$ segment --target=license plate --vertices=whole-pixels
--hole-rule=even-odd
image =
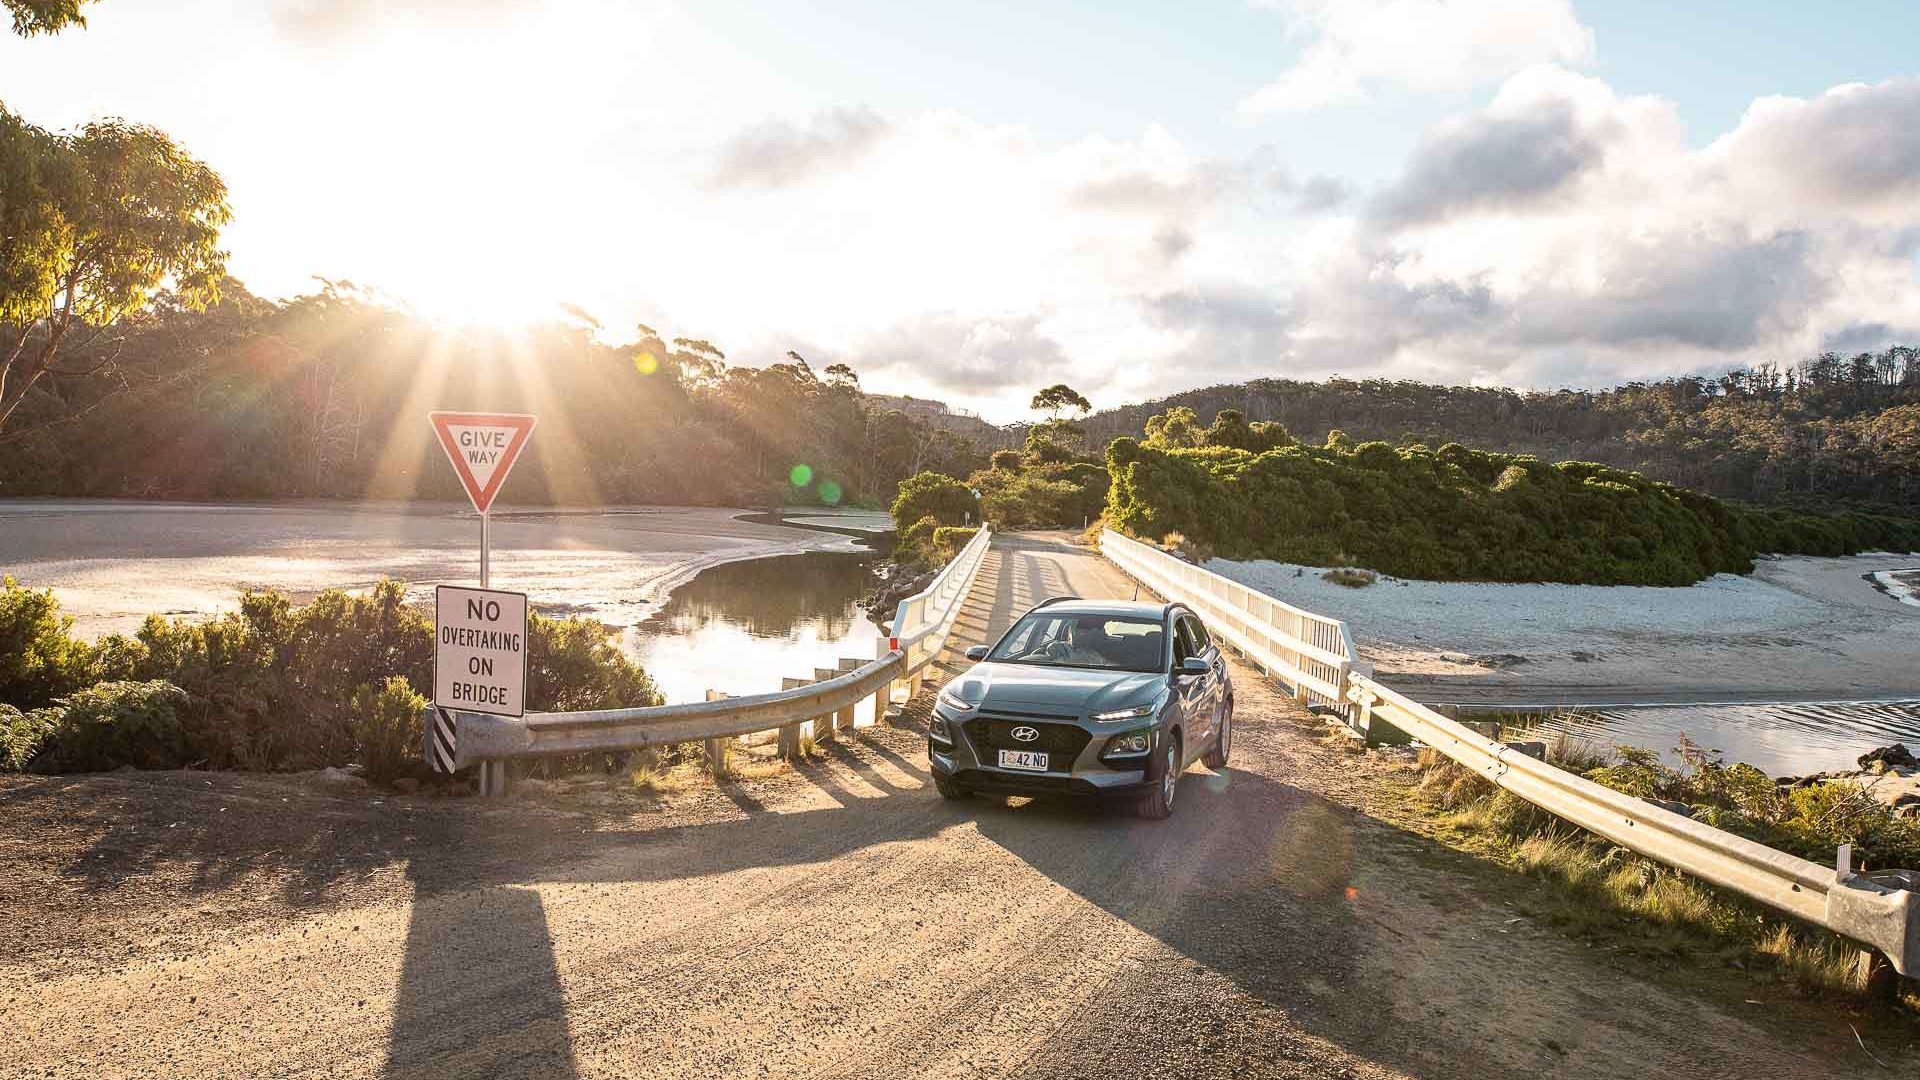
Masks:
[[[1048,767],[1048,753],[1042,752],[1003,750],[998,751],[999,766],[1003,768],[1028,771],[1045,772]]]

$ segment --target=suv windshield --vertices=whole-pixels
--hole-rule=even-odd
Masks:
[[[988,656],[989,661],[1050,666],[1152,672],[1164,670],[1164,628],[1161,620],[1117,615],[1047,613],[1043,611],[1026,615],[1002,640]]]

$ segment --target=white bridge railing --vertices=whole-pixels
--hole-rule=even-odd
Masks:
[[[1376,733],[1376,722],[1416,739],[1506,790],[1574,825],[1705,881],[1831,930],[1885,956],[1893,970],[1912,977],[1920,970],[1920,872],[1898,870],[1855,875],[1840,856],[1835,867],[1825,867],[1704,824],[1531,757],[1374,681],[1362,668],[1345,622],[1298,609],[1107,529],[1099,541],[1102,553],[1136,580],[1169,600],[1188,604],[1208,620],[1210,628],[1273,676],[1292,684],[1298,699],[1336,707],[1357,734]]]
[[[837,670],[818,670],[818,681],[800,682],[780,691],[734,697],[714,695],[707,701],[646,707],[554,713],[532,713],[521,719],[456,711],[455,769],[482,764],[483,794],[502,794],[506,771],[497,765],[508,760],[589,752],[613,752],[681,742],[705,741],[710,759],[724,754],[724,741],[760,732],[778,731],[781,752],[788,755],[798,749],[802,725],[810,725],[816,739],[852,725],[855,705],[871,695],[877,720],[903,684],[909,697],[919,689],[925,671],[950,641],[954,624],[990,547],[991,533],[984,526],[922,592],[899,602],[889,638],[879,640],[873,661],[843,660]]]
[[[1302,704],[1321,705],[1345,712],[1347,676],[1362,667],[1347,625],[1343,621],[1308,612],[1109,529],[1101,532],[1100,552],[1137,581],[1165,597],[1188,605],[1201,615],[1214,635],[1225,639],[1268,674],[1289,684]]]

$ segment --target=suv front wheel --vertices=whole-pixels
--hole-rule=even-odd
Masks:
[[[1167,819],[1173,811],[1174,798],[1180,773],[1180,744],[1178,735],[1170,733],[1163,739],[1163,749],[1160,761],[1159,777],[1149,792],[1142,797],[1137,805],[1137,812],[1140,817],[1154,820]]]

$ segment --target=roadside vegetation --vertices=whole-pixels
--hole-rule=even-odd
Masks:
[[[1321,446],[1301,446],[1272,424],[1248,424],[1236,413],[1224,412],[1206,429],[1185,413],[1149,419],[1145,440],[1118,438],[1106,450],[1111,478],[1106,519],[1117,528],[1151,540],[1178,532],[1196,553],[1337,567],[1350,565],[1417,579],[1684,586],[1720,572],[1747,573],[1762,553],[1843,555],[1863,550],[1920,550],[1920,520],[1856,513],[1821,516],[1748,508],[1589,461],[1548,463],[1529,456],[1490,453],[1451,443],[1437,448],[1356,442],[1338,430]]]
[[[299,606],[275,591],[243,593],[238,610],[199,622],[150,616],[133,636],[113,634],[91,643],[76,637],[50,591],[29,590],[7,578],[0,591],[0,769],[45,773],[168,768],[295,770],[358,764],[371,779],[386,781],[418,768],[422,712],[430,686],[434,627],[429,616],[407,602],[402,584],[384,579],[363,597],[332,589]],[[555,619],[529,615],[528,706],[541,711],[659,704],[662,699],[646,674],[615,647],[605,626],[580,618]]]
[[[1807,996],[1851,995],[1859,990],[1858,947],[1820,928],[1806,926],[1560,821],[1428,748],[1416,760],[1417,778],[1409,791],[1411,807],[1431,828],[1452,841],[1554,886],[1531,899],[1528,913],[1591,944],[1635,955],[1739,969]],[[1849,781],[1834,781],[1798,787],[1779,784],[1749,764],[1730,764],[1682,739],[1680,768],[1669,767],[1652,751],[1630,747],[1603,748],[1561,734],[1548,740],[1548,761],[1619,791],[1664,803],[1705,823],[1817,862],[1829,863],[1838,844],[1853,843],[1857,869],[1920,866],[1920,821],[1900,818]]]
[[[1794,362],[1734,367],[1717,376],[1686,375],[1601,389],[1521,390],[1382,379],[1305,381],[1267,378],[1182,392],[1154,401],[1104,410],[1083,421],[1096,448],[1118,437],[1137,437],[1154,415],[1241,413],[1252,423],[1273,422],[1308,444],[1323,445],[1333,430],[1345,430],[1355,441],[1439,447],[1456,442],[1504,453],[1534,455],[1544,460],[1591,460],[1728,500],[1826,510],[1842,506],[1920,515],[1920,350],[1896,344],[1877,352],[1823,353]]]

